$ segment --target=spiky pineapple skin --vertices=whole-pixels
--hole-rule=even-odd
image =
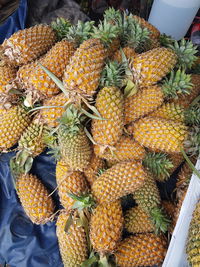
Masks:
[[[20,30],[12,35],[10,38],[5,40],[2,45],[4,50],[4,55],[9,63],[13,65],[18,66],[28,63],[37,58],[48,51],[51,47],[56,41],[56,35],[52,28],[46,25],[41,24],[28,28],[29,29]]]
[[[48,191],[44,185],[42,183],[35,175],[29,174],[22,174],[17,180],[16,186],[17,188],[17,193],[19,197],[21,203],[25,211],[25,212],[32,222],[36,224],[44,224],[51,220],[51,218],[53,214],[55,206],[54,205],[53,200],[49,195]]]
[[[142,88],[138,90],[138,92],[134,95],[126,98],[125,101],[125,124],[129,124],[129,123],[138,119],[144,116],[145,115],[147,115],[158,108],[162,104],[164,100],[164,96],[162,92],[162,90],[159,86],[155,85],[156,86],[150,86],[146,88]]]
[[[44,100],[43,105],[44,106],[48,107],[50,108],[41,109],[40,113],[42,117],[45,124],[50,127],[54,128],[58,126],[59,124],[58,119],[62,116],[65,111],[65,108],[63,107],[69,100],[69,98],[63,93],[61,93],[57,95],[52,97],[52,98]],[[53,108],[51,108],[52,105]],[[55,106],[57,107],[53,107],[53,106]]]
[[[119,88],[115,87],[104,87],[98,93],[95,106],[99,112],[102,118],[107,120],[102,120],[92,119],[92,132],[93,138],[96,143],[101,146],[112,146],[116,144],[122,134],[124,123],[124,109],[123,105],[124,103],[122,94]]]
[[[41,61],[40,60],[41,65],[45,67],[54,74],[57,78],[61,79],[64,73],[66,66],[69,62],[71,57],[74,53],[75,49],[73,43],[65,40],[64,40],[55,44],[44,57]],[[50,97],[53,95],[57,94],[60,90],[56,84],[55,83],[41,67],[41,66],[37,66],[31,73],[30,81],[29,82],[31,85],[31,90],[36,90],[39,94],[43,95],[41,97],[45,98]]]
[[[59,142],[61,149],[61,154],[64,162],[69,165],[72,170],[77,170],[81,171],[85,170],[88,166],[89,165],[92,154],[91,144],[90,144],[89,140],[84,131],[84,129],[80,129],[76,134],[70,134],[65,132],[65,128],[61,129],[63,128],[61,126],[59,133]]]
[[[131,233],[137,234],[138,233],[144,233],[153,232],[155,231],[155,227],[151,221],[150,217],[149,216],[140,206],[137,206],[130,209],[125,212],[125,221],[124,225],[126,230]]]
[[[89,98],[93,97],[99,84],[100,76],[102,70],[104,65],[104,61],[107,55],[106,49],[104,47],[98,39],[90,39],[85,41],[84,41],[76,51],[70,61],[70,64],[66,68],[64,73],[63,80],[65,87],[69,92],[69,94],[72,98],[74,97],[75,99],[80,95],[84,97]]]
[[[100,203],[107,202],[111,202],[116,200],[125,195],[132,193],[143,185],[146,178],[146,173],[143,168],[141,163],[136,161],[126,162],[119,163],[115,165],[101,174],[95,181],[92,186],[92,193],[95,199]]]
[[[58,242],[61,256],[64,266],[65,267],[79,267],[88,257],[88,252],[86,234],[83,227],[81,227],[76,223],[75,218],[73,223],[70,227],[67,233],[65,230],[65,227],[69,216],[69,212],[63,211],[65,212],[60,213],[56,225],[56,234],[58,238]]]
[[[133,59],[137,54],[133,48],[127,46],[123,48],[122,49],[122,50],[125,56],[128,60]],[[122,62],[122,54],[121,50],[117,50],[114,54],[112,59],[119,62]]]
[[[146,52],[142,53],[135,57],[133,61],[130,62],[130,68],[132,72],[134,82],[140,86],[143,87],[155,84],[156,83],[161,80],[164,76],[172,70],[175,65],[177,60],[177,58],[176,54],[171,50],[163,47],[161,48],[155,48]]]
[[[31,118],[24,108],[18,105],[14,106],[13,106],[5,112],[0,113],[0,122],[1,120],[0,129],[0,149],[8,149],[10,148],[17,143],[24,130],[27,128],[31,121]]]
[[[88,190],[88,186],[86,180],[82,172],[76,171],[70,171],[70,167],[61,160],[57,162],[56,167],[56,180],[58,188],[58,194],[60,198],[60,201],[62,205],[66,210],[70,210],[72,207],[75,201],[67,194],[70,193],[80,196],[80,195],[84,195]]]
[[[184,108],[178,104],[176,104],[172,102],[173,103],[165,103],[160,107],[156,110],[150,114],[153,117],[162,118],[166,119],[171,120],[182,122],[184,122]]]
[[[11,66],[5,65],[4,66],[0,66],[0,94],[2,93],[6,93],[6,85],[10,82],[16,77],[17,69]]]
[[[104,203],[97,206],[91,218],[90,225],[90,237],[91,243],[95,251],[99,252],[100,253],[110,253],[116,248],[117,244],[120,240],[122,235],[123,223],[123,215],[120,200],[110,203]]]
[[[199,257],[200,246],[199,242],[200,236],[200,223],[199,225],[200,217],[200,202],[198,202],[193,213],[192,218],[189,229],[188,238],[186,248],[187,257],[189,262],[192,267],[198,267],[200,264],[200,255]]]
[[[139,120],[132,125],[128,129],[133,135],[136,141],[138,141],[141,145],[146,147],[156,152],[160,151],[168,153],[179,153],[181,148],[183,147],[183,143],[187,138],[188,134],[187,131],[187,127],[183,123],[165,119],[152,117],[146,117]]]
[[[177,99],[173,99],[172,102],[180,105],[184,107],[184,108],[188,108],[189,106],[192,102],[200,93],[200,86],[199,88],[200,81],[200,75],[198,74],[192,74],[191,77],[191,82],[193,83],[193,87],[189,90],[190,94],[185,95],[185,94],[180,95]]]
[[[25,150],[35,157],[36,156],[43,152],[45,148],[45,144],[43,138],[45,131],[44,125],[36,121],[33,121],[27,128],[22,135],[19,140],[18,144],[18,148],[21,150]]]
[[[132,138],[127,136],[121,136],[121,137],[111,152],[109,148],[107,148],[102,154],[100,151],[99,146],[94,146],[94,150],[96,154],[105,159],[117,162],[127,161],[134,160],[142,160],[145,156],[145,149],[137,142]]]
[[[106,165],[104,160],[97,156],[93,153],[89,166],[84,170],[84,174],[87,180],[91,187],[92,185],[97,178],[98,176],[98,172],[101,170],[106,168]]]
[[[166,242],[164,238],[151,233],[147,233],[149,234],[139,234],[125,238],[118,246],[117,250],[115,253],[116,263],[117,261],[117,266],[124,267],[151,266],[155,264],[156,265],[162,264],[163,261],[165,256],[166,250]]]

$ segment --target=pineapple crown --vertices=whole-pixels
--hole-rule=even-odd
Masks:
[[[187,140],[184,141],[184,148],[187,154],[191,155],[192,156],[199,155],[200,153],[200,130],[199,126],[194,125],[189,129],[188,134]]]
[[[164,211],[161,207],[157,206],[152,209],[150,213],[151,219],[156,228],[155,232],[156,234],[160,234],[160,232],[166,233],[167,232],[170,225],[170,219],[169,219]]]
[[[94,38],[100,39],[102,43],[103,43],[106,48],[110,48],[109,47],[113,40],[114,39],[118,37],[120,31],[119,27],[108,22],[107,21],[105,18],[103,21],[101,21],[97,27],[93,27],[93,32],[91,36]]]
[[[67,20],[63,18],[57,18],[57,20],[52,22],[51,25],[51,26],[56,32],[58,40],[61,40],[66,37],[68,33],[71,26],[71,23]]]
[[[121,27],[122,31],[121,38],[122,46],[128,46],[134,48],[136,51],[141,52],[143,51],[144,46],[146,42],[150,40],[149,37],[150,33],[148,29],[144,27],[142,27],[139,23],[132,15],[132,14],[128,16],[124,13],[124,17],[123,18]]]
[[[176,41],[175,40],[173,44],[168,44],[167,47],[172,49],[176,54],[178,58],[177,61],[177,67],[180,68],[186,69],[190,69],[197,58],[195,55],[198,51],[197,49],[190,40],[186,41],[187,40],[183,39],[180,42]]]
[[[172,37],[168,35],[164,34],[160,34],[159,39],[161,46],[168,47],[170,46],[168,45],[173,45],[174,43],[174,39],[172,39]]]
[[[164,179],[165,178],[169,177],[169,170],[170,170],[174,167],[172,162],[169,158],[167,154],[163,153],[148,152],[146,155],[146,156],[143,161],[143,163],[144,167],[148,169],[155,177],[160,177],[161,175]]]
[[[162,84],[162,90],[166,98],[177,98],[179,94],[189,94],[190,90],[191,89],[193,85],[191,82],[191,75],[185,73],[185,70],[178,69],[176,72],[172,71],[170,72],[169,77],[165,77]]]
[[[78,46],[84,41],[90,38],[93,31],[94,21],[91,21],[83,22],[79,20],[77,24],[76,25],[72,25],[69,29],[66,35],[66,38],[70,41],[74,41],[77,46]]]
[[[50,150],[46,153],[52,156],[54,160],[55,159],[57,161],[61,159],[61,154],[60,147],[58,143],[58,135],[55,131],[55,129],[52,133],[49,128],[49,131],[46,131],[43,137],[43,140],[44,142]]]
[[[122,87],[122,83],[124,79],[126,66],[124,63],[119,63],[115,61],[108,61],[103,70],[101,75],[100,84],[102,87],[107,86],[111,86]]]
[[[68,193],[68,196],[74,200],[75,200],[74,205],[73,203],[72,209],[76,209],[76,210],[80,211],[86,208],[89,209],[95,208],[96,204],[94,200],[91,195],[87,194],[86,195],[78,196],[74,194],[70,193]]]
[[[184,115],[185,123],[188,125],[196,125],[196,126],[200,125],[200,97],[198,96],[189,107],[189,108],[185,110]],[[199,101],[194,101],[197,100]]]
[[[83,123],[87,117],[80,111],[77,109],[75,107],[72,103],[66,110],[63,115],[60,119],[59,121],[60,121],[61,126],[65,128],[65,131],[73,135],[77,133],[81,129],[83,128]]]
[[[16,177],[20,175],[21,174],[27,174],[30,170],[32,166],[33,162],[33,158],[30,153],[29,151],[26,150],[20,151],[12,158],[11,157],[10,164],[10,168],[13,176],[16,181]]]
[[[108,21],[109,23],[113,24],[120,25],[119,23],[121,22],[122,18],[122,16],[120,10],[117,10],[112,7],[109,7],[106,11],[105,9],[104,16],[103,14],[104,19]]]

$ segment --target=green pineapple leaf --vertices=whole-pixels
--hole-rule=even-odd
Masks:
[[[151,209],[151,210],[150,214],[152,222],[155,226],[156,230],[155,232],[156,234],[165,233],[167,232],[171,222],[172,221],[168,218],[163,209],[158,206]]]
[[[185,152],[183,148],[181,148],[181,152],[183,155],[186,161],[189,166],[193,171],[196,176],[200,179],[200,173],[195,167]]]
[[[87,195],[78,196],[72,193],[67,193],[69,197],[73,199],[74,201],[75,199],[74,205],[73,203],[72,209],[76,209],[80,211],[86,208],[93,208],[96,204],[91,195],[85,194]]]
[[[55,22],[54,20],[51,24],[51,26],[56,32],[58,40],[61,40],[66,37],[69,31],[70,26],[71,28],[71,23],[67,20],[63,18],[57,18]]]
[[[196,125],[196,126],[200,125],[200,99],[198,96],[198,102],[197,100],[195,104],[189,106],[189,108],[184,111],[184,122],[188,125]]]

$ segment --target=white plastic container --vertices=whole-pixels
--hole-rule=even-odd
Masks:
[[[184,37],[188,30],[197,12],[200,7],[200,0],[154,0],[148,21],[152,24],[157,28],[158,28],[161,33],[164,33],[173,37],[174,39],[179,40]]]
[[[192,216],[192,214],[200,197],[200,179],[194,174],[193,173],[190,183],[184,200],[182,205],[179,217],[174,230],[172,236],[164,262],[162,266],[163,267],[190,267],[187,261],[186,249],[186,245],[188,234],[189,227]],[[196,167],[197,170],[200,170],[200,158],[197,162]]]

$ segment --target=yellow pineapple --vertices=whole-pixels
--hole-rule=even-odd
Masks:
[[[11,66],[5,65],[4,66],[0,66],[0,94],[5,93],[7,92],[6,87],[6,85],[10,83],[11,82],[16,78],[17,69]]]
[[[131,267],[160,265],[163,261],[166,253],[166,242],[164,237],[162,236],[158,236],[152,233],[148,233],[144,234],[138,234],[134,236],[131,236],[126,238],[118,244],[117,250],[114,254],[116,259],[117,266],[122,267]]]
[[[55,207],[52,199],[49,195],[48,191],[44,185],[42,183],[35,175],[29,174],[23,174],[18,177],[16,183],[17,193],[19,197],[21,203],[25,211],[25,212],[32,222],[36,224],[44,224],[53,219],[52,218],[52,217],[54,210]]]
[[[137,54],[134,49],[128,46],[126,46],[122,48],[123,52],[125,56],[128,60],[131,59],[133,59]],[[122,54],[121,50],[117,50],[114,54],[112,58],[114,60],[120,62],[122,62]]]
[[[181,148],[183,147],[183,142],[187,139],[188,135],[187,128],[183,123],[159,118],[151,117],[146,117],[139,120],[132,125],[128,129],[133,135],[136,141],[137,141],[142,145],[154,151],[162,151],[168,153],[179,153]]]
[[[198,199],[198,203],[197,203],[194,211],[192,217],[190,224],[188,236],[186,248],[187,258],[189,262],[192,267],[198,267],[200,264],[200,257],[199,253],[200,247],[199,241],[200,237],[200,223],[199,225],[200,217],[200,203]]]
[[[91,187],[92,185],[97,178],[98,176],[98,172],[101,170],[106,168],[106,166],[105,161],[97,156],[93,153],[89,166],[84,170],[84,174],[87,180]]]
[[[120,240],[122,235],[123,223],[123,215],[120,200],[110,203],[104,203],[97,206],[92,215],[90,223],[90,237],[91,243],[95,251],[99,252],[101,254],[108,253],[112,253],[115,248],[116,248],[117,244]]]
[[[121,197],[134,192],[143,185],[147,177],[146,173],[143,168],[141,162],[133,161],[131,162],[125,162],[119,163],[115,165],[109,169],[103,172],[94,182],[92,186],[92,193],[95,198],[99,203],[115,201]]]
[[[138,55],[130,62],[130,68],[132,72],[133,77],[133,81],[140,86],[143,87],[155,84],[168,74],[174,67],[177,61],[177,57],[175,53],[175,52],[170,49],[162,47],[160,48],[155,48],[151,50]]]
[[[63,211],[59,216],[56,225],[56,234],[58,238],[59,249],[64,266],[65,267],[80,267],[82,263],[86,260],[87,260],[89,251],[88,250],[86,234],[84,228],[85,227],[80,226],[76,220],[76,215],[73,216],[73,223],[68,230],[69,231],[65,230],[68,219],[70,215],[67,211]]]
[[[125,212],[125,228],[128,232],[136,234],[138,233],[142,233],[155,232],[156,229],[154,224],[152,222],[150,217],[147,212],[145,212],[140,206],[136,206],[130,209]]]
[[[4,50],[4,56],[10,64],[17,66],[23,65],[28,63],[37,58],[48,51],[56,41],[56,34],[53,29],[49,26],[40,24],[29,28],[28,29],[20,30],[12,35],[10,38],[5,40],[2,45]]]
[[[20,105],[14,105],[9,109],[4,112],[0,113],[0,122],[1,120],[0,127],[0,150],[8,149],[15,145],[17,143],[25,129],[27,128],[31,121],[31,117],[25,109],[25,108]]]
[[[82,172],[76,171],[70,171],[70,167],[61,160],[57,162],[56,167],[56,180],[58,187],[58,192],[62,206],[67,210],[71,209],[74,203],[74,200],[67,193],[71,193],[78,196],[83,195],[88,192],[88,189],[87,182]]]
[[[45,58],[41,59],[40,64],[45,67],[50,71],[58,78],[62,78],[65,69],[67,64],[69,63],[71,57],[74,53],[75,49],[73,43],[65,40],[64,40],[55,44],[51,49],[44,57]],[[51,96],[56,94],[59,93],[60,89],[58,87],[55,83],[41,67],[42,66],[37,66],[32,70],[30,74],[29,81],[30,87],[26,91],[27,94],[39,95],[40,99],[45,98],[51,97]]]
[[[117,162],[131,160],[142,160],[145,156],[145,149],[137,142],[132,138],[127,136],[121,136],[121,137],[117,143],[111,151],[108,147],[102,154],[98,145],[94,146],[94,150],[96,154],[103,158],[107,160],[111,160]]]
[[[50,108],[47,108],[41,109],[40,113],[45,124],[50,127],[57,127],[59,124],[58,119],[64,114],[65,110],[64,106],[69,100],[65,95],[64,93],[61,93],[57,95],[52,97],[52,98],[44,100],[43,105],[44,106]]]

